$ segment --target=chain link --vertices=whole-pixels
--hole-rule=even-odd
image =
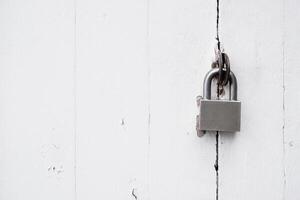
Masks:
[[[228,84],[230,75],[230,63],[228,55],[226,53],[222,52],[219,50],[217,50],[216,53],[216,60],[212,63],[212,67],[215,68],[219,68],[218,80],[217,85],[218,85],[217,89],[217,93],[218,97],[224,93],[224,86],[226,86]]]

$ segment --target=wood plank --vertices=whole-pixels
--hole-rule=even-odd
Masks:
[[[104,199],[109,200],[124,199],[146,199],[148,192],[148,138],[149,130],[148,118],[149,114],[148,105],[149,84],[147,58],[147,0],[133,0],[126,1],[114,0],[108,1],[86,0],[77,0],[77,7],[77,109],[77,195],[78,199]]]
[[[216,19],[216,3],[213,1],[195,0],[177,1],[167,0],[163,1],[155,0],[151,0],[149,4],[150,17],[149,24],[149,52],[150,74],[150,112],[151,116],[150,147],[150,199],[163,200],[167,199],[178,200],[187,199],[192,200],[201,199],[210,200],[215,199],[216,182],[214,166],[215,158],[215,134],[208,134],[201,138],[197,137],[195,129],[195,117],[197,113],[196,101],[196,96],[202,94],[202,82],[206,72],[210,69],[213,53]]]
[[[286,0],[284,6],[284,52],[284,100],[284,132],[285,136],[284,140],[285,144],[285,187],[284,189],[285,199],[300,199],[299,184],[300,176],[299,172],[300,164],[299,158],[300,152],[300,137],[298,133],[300,122],[299,114],[300,110],[299,95],[300,97],[299,86],[299,76],[300,72],[299,68],[300,60],[300,42],[299,35],[300,27],[299,8],[298,10],[299,1],[291,0]]]
[[[0,199],[10,200],[33,199],[41,199],[45,200],[56,199],[74,199],[74,193],[74,116],[73,72],[74,44],[74,16],[73,1],[69,0],[35,1],[9,0],[11,1],[1,1],[0,12],[0,129]]]
[[[242,1],[234,0],[232,1],[221,1],[220,10],[220,36],[226,51],[229,55],[231,61],[232,69],[235,73],[237,77],[239,86],[238,97],[242,102],[242,125],[240,133],[221,135],[219,170],[220,174],[219,199],[229,200],[228,199],[236,200],[271,199],[275,200],[283,199],[283,111],[283,61],[282,46],[283,16],[282,1],[257,0],[249,1]]]

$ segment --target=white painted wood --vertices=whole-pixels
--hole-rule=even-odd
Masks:
[[[147,2],[139,0],[122,1],[116,0],[108,1],[86,0],[77,0],[77,7],[77,110],[77,199],[105,199],[109,200],[124,199],[146,199],[148,195],[148,188],[149,136],[149,77],[147,61]]]
[[[216,157],[216,140],[214,132],[198,139],[195,129],[195,118],[197,113],[196,96],[202,94],[202,81],[211,64],[216,33],[216,1],[196,0],[175,1],[169,0],[112,0],[108,1],[86,0],[51,0],[29,1],[12,0],[0,2],[0,199],[9,200],[53,200],[86,200],[97,199],[116,200],[120,199],[175,200],[212,200],[299,199],[300,138],[298,134],[300,105],[298,101],[300,52],[298,5],[297,0],[255,0],[249,1],[227,0],[220,2],[220,39],[231,60],[232,68],[239,82],[238,97],[242,102],[242,128],[240,133],[221,135],[219,139],[219,185],[217,186],[214,166]]]
[[[242,1],[234,0],[232,1],[221,1],[220,8],[220,35],[226,51],[229,55],[231,59],[232,69],[235,73],[237,77],[239,85],[239,92],[238,97],[242,102],[242,123],[241,132],[235,134],[221,135],[219,171],[220,173],[219,200],[236,200],[271,199],[275,200],[284,199],[283,191],[284,187],[283,138],[283,44],[282,40],[283,28],[283,2],[278,0],[274,1],[264,0]]]
[[[208,135],[200,139],[196,136],[195,125],[195,117],[197,113],[196,101],[196,96],[202,94],[202,82],[205,74],[210,68],[214,42],[215,33],[216,11],[216,3],[212,1],[198,0],[177,1],[167,0],[163,1],[155,0],[151,0],[149,4],[149,44],[150,82],[151,86],[150,93],[150,111],[151,117],[150,130],[150,199],[164,200],[169,199],[177,200],[188,199],[192,200],[201,199],[211,200],[215,198],[216,183],[214,167],[215,157],[215,135]]]
[[[284,189],[285,199],[300,199],[300,194],[299,190],[300,176],[299,172],[300,166],[300,162],[299,158],[300,152],[300,135],[299,137],[300,120],[299,115],[300,111],[299,94],[300,96],[299,87],[299,78],[300,72],[299,68],[300,60],[300,43],[299,34],[300,30],[299,5],[299,1],[291,0],[286,0],[284,4],[284,20],[283,41],[284,47],[283,51],[284,55],[284,103],[284,132],[285,136],[284,140],[285,144],[285,187]]]
[[[45,200],[56,199],[74,199],[74,148],[74,125],[73,121],[74,117],[73,73],[74,37],[74,17],[73,0],[47,0],[33,1],[11,0],[9,1],[1,1],[0,8],[0,111],[0,199],[7,200],[41,199]]]
[[[101,2],[92,0],[77,2],[77,86],[78,90],[77,105],[77,193],[78,199],[95,199],[99,198],[118,199],[156,199],[215,199],[215,174],[214,170],[215,152],[215,141],[214,136],[209,136],[201,140],[195,134],[196,96],[201,93],[202,79],[210,65],[212,50],[213,39],[215,35],[215,3],[211,2],[192,0],[180,3],[152,1],[150,2],[133,0],[124,2],[120,1]]]

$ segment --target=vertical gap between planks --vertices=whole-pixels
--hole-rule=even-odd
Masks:
[[[285,199],[286,187],[286,166],[285,162],[286,156],[286,150],[285,126],[286,122],[285,117],[285,65],[286,61],[285,54],[285,0],[283,0],[282,3],[282,17],[283,15],[282,24],[282,152],[283,150],[282,157],[282,163],[283,183],[283,191],[282,198],[283,200]]]
[[[151,146],[150,148],[151,142],[151,126],[150,128],[151,122],[151,74],[150,55],[150,8],[150,0],[146,0],[146,62],[147,72],[148,96],[148,103],[147,108],[148,112],[147,137],[147,163],[147,195],[146,195],[149,200],[150,198],[150,156]]]
[[[216,158],[214,168],[216,172],[216,200],[220,199],[219,198],[219,133],[217,130],[216,135]],[[216,25],[216,34],[217,46],[219,51],[221,50],[220,46],[219,29],[219,21],[220,17],[219,12],[219,0],[217,0],[217,8]],[[219,84],[217,87],[217,97],[219,100]]]
[[[218,172],[219,164],[219,133],[217,130],[216,135],[216,158],[214,167],[216,172],[216,200],[218,200],[219,192],[219,170]]]
[[[217,42],[218,50],[220,50],[220,46],[219,31],[219,0],[217,0],[217,9],[216,24],[216,38]]]
[[[73,5],[74,29],[73,28],[74,34],[73,32],[74,42],[74,48],[73,67],[73,96],[74,94],[73,103],[74,107],[73,108],[74,116],[73,120],[74,128],[73,127],[74,133],[74,139],[73,137],[74,145],[74,170],[74,200],[77,200],[77,31],[76,33],[77,27],[77,0],[74,0]]]
[[[285,82],[284,78],[285,74],[284,69],[285,65],[284,67],[285,58],[284,47],[282,49],[283,58],[282,75],[283,84],[282,87],[282,116],[282,149],[283,153],[282,158],[283,178],[283,200],[285,199],[286,181],[286,167],[285,163],[286,151],[285,144],[286,146],[285,135]],[[284,46],[284,41],[283,44]]]
[[[214,168],[216,172],[216,199],[217,200],[219,199],[219,131],[216,131],[216,157],[215,161]],[[217,95],[217,99],[219,99],[219,87],[218,85]]]

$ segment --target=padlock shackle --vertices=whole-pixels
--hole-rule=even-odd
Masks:
[[[213,78],[214,78],[218,75],[219,71],[219,69],[217,68],[213,68],[207,73],[204,79],[203,88],[203,93],[204,99],[211,99],[211,86]],[[233,72],[231,70],[229,80],[231,88],[231,91],[230,100],[237,100],[237,80]]]

